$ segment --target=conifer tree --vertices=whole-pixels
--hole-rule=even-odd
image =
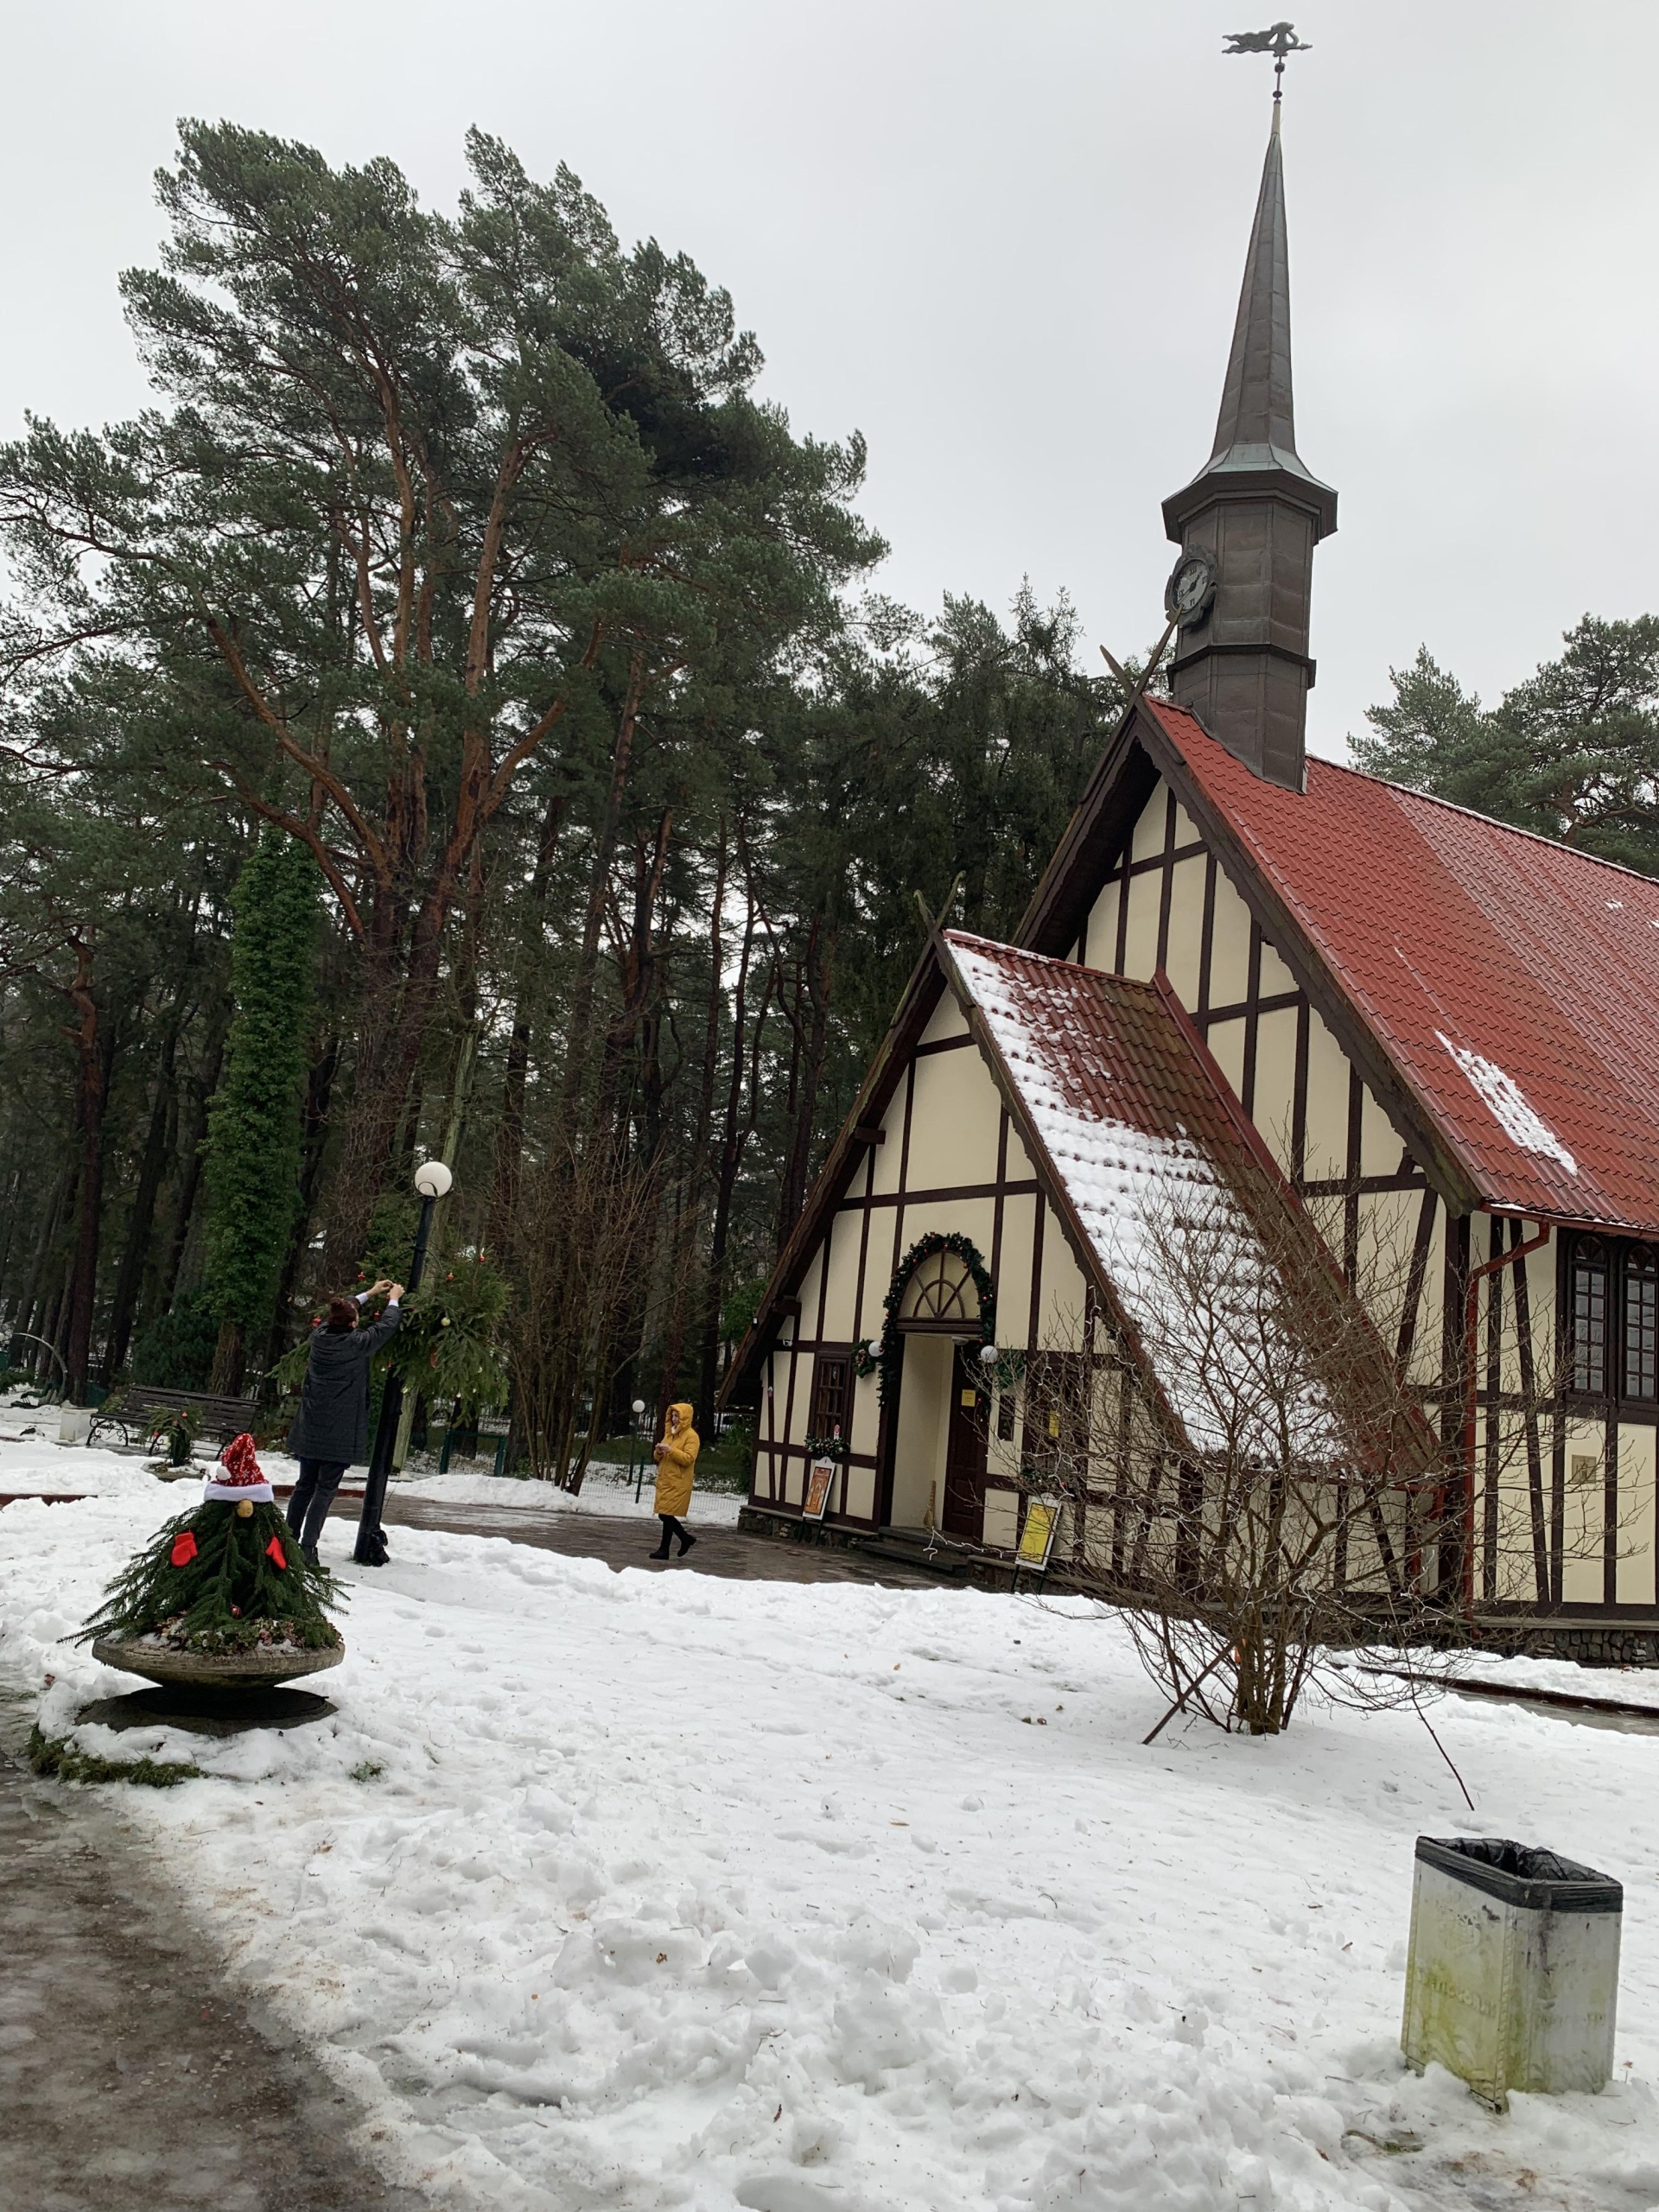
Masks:
[[[259,1338],[270,1328],[282,1264],[299,1200],[302,1140],[300,1099],[305,1072],[305,1039],[311,1003],[317,899],[316,867],[305,848],[275,830],[265,831],[245,864],[234,894],[232,986],[235,1007],[219,1088],[211,1109],[206,1169],[208,1198],[207,1286],[210,1309],[220,1323],[212,1383],[221,1391],[240,1388],[247,1341]]]

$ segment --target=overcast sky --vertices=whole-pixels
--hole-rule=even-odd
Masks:
[[[159,230],[150,186],[181,114],[232,118],[312,142],[340,163],[389,154],[433,205],[453,202],[468,123],[504,135],[538,175],[567,161],[630,238],[652,232],[728,288],[767,354],[766,388],[802,429],[869,440],[865,511],[893,544],[881,588],[927,609],[948,589],[1006,606],[1026,574],[1040,596],[1070,590],[1093,645],[1142,650],[1156,632],[1169,564],[1158,506],[1208,455],[1268,120],[1271,63],[1222,57],[1222,33],[1273,20],[1236,0],[60,0],[10,16],[0,181],[7,343],[0,351],[0,434],[31,409],[72,424],[117,417],[143,397],[115,291],[118,270],[153,256]],[[1421,641],[1488,696],[1525,676],[1585,610],[1624,617],[1657,607],[1659,265],[1659,6],[1652,0],[1304,0],[1295,22],[1316,50],[1292,63],[1285,126],[1300,453],[1341,493],[1340,531],[1317,555],[1310,741],[1332,753]]]

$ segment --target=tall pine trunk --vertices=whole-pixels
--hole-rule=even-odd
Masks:
[[[175,1103],[174,1066],[177,1039],[176,1007],[164,1035],[158,1057],[154,1099],[115,1286],[101,1377],[106,1385],[111,1383],[125,1360],[143,1274],[152,1249],[156,1206],[167,1163],[167,1135]]]
[[[86,1403],[96,1303],[104,1176],[104,1128],[111,1059],[111,1041],[93,992],[92,950],[84,938],[76,943],[76,974],[67,991],[77,1018],[72,1031],[77,1058],[77,1097],[80,1159],[80,1192],[66,1351],[67,1397],[76,1405]]]

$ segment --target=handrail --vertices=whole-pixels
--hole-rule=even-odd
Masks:
[[[63,1386],[67,1388],[68,1379],[67,1363],[56,1346],[48,1340],[28,1332],[10,1331],[6,1333],[6,1342],[10,1343],[32,1343],[39,1344],[50,1352],[59,1364],[63,1380]]]

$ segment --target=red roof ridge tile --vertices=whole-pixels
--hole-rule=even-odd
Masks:
[[[1320,768],[1397,795],[1404,798],[1470,819],[1502,834],[1534,843],[1575,861],[1581,861],[1659,888],[1659,878],[1547,834],[1522,826],[1396,779],[1378,776],[1353,764],[1310,752],[1307,756],[1310,771],[1316,763]],[[1161,723],[1176,715],[1189,722],[1211,744],[1219,743],[1190,710],[1169,701],[1147,699]]]
[[[1158,995],[1156,982],[1119,975],[1091,965],[1031,950],[1008,942],[957,928],[944,928],[940,933],[947,943],[969,945],[994,955],[1005,955],[1013,959],[1054,970],[1071,970],[1094,979],[1107,978],[1113,983],[1155,998]]]

